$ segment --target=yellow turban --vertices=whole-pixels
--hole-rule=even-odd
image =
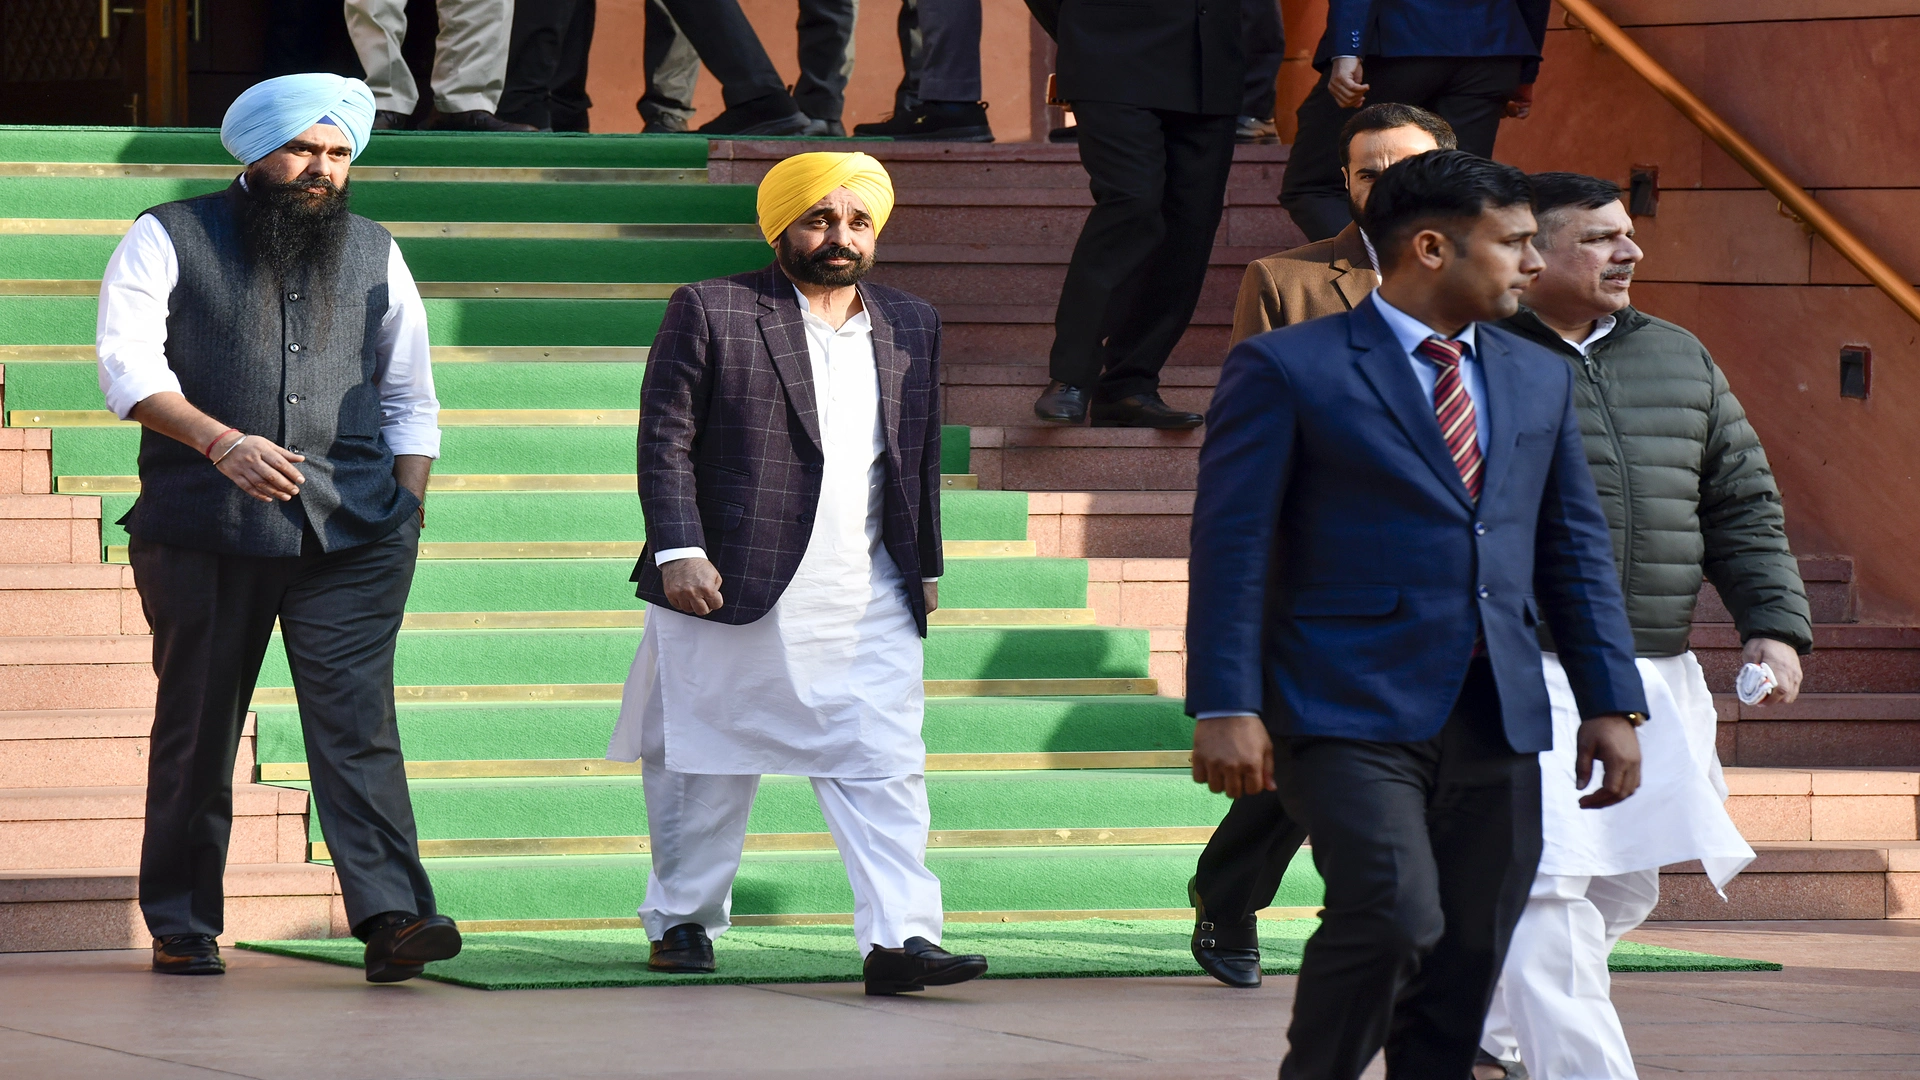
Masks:
[[[889,174],[878,160],[864,153],[809,152],[789,157],[774,165],[759,185],[757,199],[758,222],[769,245],[802,214],[832,191],[843,186],[861,199],[872,217],[876,236],[884,226],[894,205],[894,193]]]

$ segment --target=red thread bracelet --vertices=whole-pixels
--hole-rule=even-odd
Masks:
[[[239,432],[239,429],[230,427],[219,434],[211,441],[203,451],[203,455],[212,461],[212,450],[227,434]]]

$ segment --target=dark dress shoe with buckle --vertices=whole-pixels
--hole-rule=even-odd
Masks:
[[[390,912],[372,918],[362,925],[366,943],[364,959],[366,981],[374,983],[390,983],[408,980],[421,974],[426,963],[454,958],[462,949],[462,939],[455,922],[445,915],[420,916],[406,913]]]
[[[224,973],[226,967],[214,935],[190,933],[158,937],[154,940],[152,968],[155,972],[179,975],[218,975]]]
[[[920,991],[929,986],[951,985],[971,980],[985,973],[989,964],[984,956],[950,954],[921,936],[907,938],[900,950],[890,950],[876,947],[870,951],[864,963],[865,993],[869,996],[883,996]]]
[[[716,966],[712,942],[701,924],[688,922],[676,925],[666,930],[661,940],[652,942],[648,968],[654,972],[685,974],[699,974],[714,973]]]
[[[1086,421],[1089,395],[1085,388],[1071,386],[1055,380],[1049,383],[1034,405],[1035,415],[1043,421],[1060,424],[1080,424]]]
[[[1164,402],[1156,391],[1131,396],[1112,402],[1096,402],[1091,407],[1092,425],[1098,427],[1126,427],[1168,429],[1188,429],[1200,426],[1205,418],[1200,414],[1173,409]]]
[[[1196,882],[1189,882],[1189,895],[1196,911],[1196,922],[1191,941],[1192,954],[1203,970],[1222,983],[1234,988],[1256,988],[1262,984],[1257,918],[1250,914],[1233,926],[1224,926],[1211,920],[1197,891]]]

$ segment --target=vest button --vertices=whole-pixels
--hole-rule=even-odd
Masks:
[[[288,347],[290,352],[297,353],[299,352],[301,347],[298,343],[291,343]]]
[[[289,394],[286,399],[289,404],[298,404],[300,398],[298,394]]]

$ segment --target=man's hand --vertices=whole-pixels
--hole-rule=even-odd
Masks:
[[[216,468],[249,495],[264,502],[289,501],[299,494],[299,485],[304,483],[304,477],[294,465],[305,460],[303,455],[292,453],[261,436],[247,435],[229,450],[223,446],[215,449],[215,456],[221,457]]]
[[[1747,641],[1743,650],[1743,663],[1768,664],[1775,677],[1777,687],[1760,701],[1760,705],[1782,704],[1791,703],[1797,698],[1803,679],[1799,656],[1793,647],[1773,639],[1754,637]]]
[[[684,613],[703,616],[720,609],[723,605],[720,591],[722,579],[713,564],[705,558],[686,558],[672,561],[661,567],[665,592],[672,607]]]
[[[1505,115],[1510,118],[1523,119],[1529,117],[1533,104],[1534,84],[1525,84],[1517,87],[1511,94],[1506,106]]]
[[[1371,87],[1360,80],[1365,77],[1360,59],[1356,57],[1338,57],[1331,61],[1328,84],[1329,92],[1341,108],[1357,108],[1365,105],[1365,96]]]
[[[938,594],[938,581],[923,581],[923,594],[926,613],[930,614],[938,609],[939,605]]]
[[[1579,805],[1583,808],[1598,809],[1619,803],[1635,792],[1640,784],[1641,753],[1637,735],[1631,722],[1622,714],[1610,714],[1587,719],[1581,723],[1577,737],[1576,787],[1583,790],[1592,779],[1593,765],[1597,759],[1604,766],[1604,779],[1601,787],[1581,798]]]
[[[1233,798],[1276,789],[1274,774],[1274,754],[1271,739],[1261,719],[1252,715],[1237,715],[1196,721],[1192,758],[1192,776],[1196,783],[1205,784],[1214,793],[1224,793]]]
[[[395,455],[393,473],[398,484],[412,493],[420,503],[418,515],[420,524],[424,529],[426,489],[433,459],[422,455]]]

